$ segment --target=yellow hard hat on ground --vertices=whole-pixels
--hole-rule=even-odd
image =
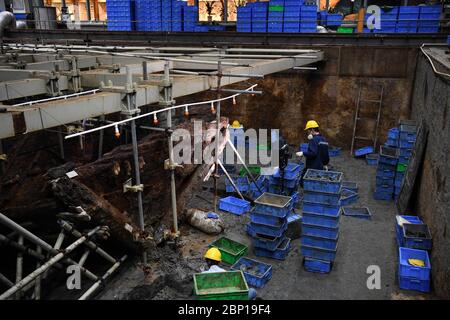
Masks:
[[[241,126],[239,122],[240,121],[235,120],[234,122],[233,120],[232,127],[235,128],[239,128]]]
[[[205,259],[208,259],[213,260],[219,262],[221,262],[221,253],[219,249],[215,247],[211,247],[213,248],[208,249],[204,256]]]
[[[308,121],[304,130],[306,131],[307,130],[314,128],[319,128],[319,126],[317,122],[313,120],[309,120],[311,121]]]

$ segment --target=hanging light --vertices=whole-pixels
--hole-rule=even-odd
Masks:
[[[118,140],[120,138],[120,134],[121,136],[117,123],[115,126],[115,136]]]
[[[251,95],[253,98],[255,95],[253,92],[254,92],[254,88],[252,88],[251,90],[252,94]]]
[[[185,118],[189,118],[189,111],[188,106],[186,106],[184,112],[184,116]]]
[[[214,104],[215,103],[211,102],[211,112],[212,114],[216,114],[216,110],[215,109]]]
[[[157,117],[156,112],[153,116],[153,123],[154,125],[158,125],[159,123],[159,121]]]
[[[236,98],[237,97],[233,96],[233,105],[234,105],[238,104],[236,102]]]

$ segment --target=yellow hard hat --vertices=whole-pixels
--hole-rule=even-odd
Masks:
[[[308,121],[304,130],[306,131],[307,130],[314,128],[319,128],[319,127],[318,123],[314,120],[309,120],[311,121]]]
[[[219,262],[221,262],[221,253],[219,249],[215,247],[210,247],[212,248],[208,249],[204,256],[205,259],[208,259],[213,260]]]
[[[232,124],[232,127],[235,128],[239,128],[241,126],[238,120],[234,120]]]

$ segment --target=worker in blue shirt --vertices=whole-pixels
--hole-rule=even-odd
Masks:
[[[302,179],[307,170],[310,169],[322,170],[326,169],[329,162],[328,144],[325,139],[321,134],[319,130],[319,126],[317,122],[313,120],[307,122],[305,129],[308,135],[308,148],[306,152],[299,151],[295,154],[300,157],[304,156],[306,159],[305,168],[302,175]]]

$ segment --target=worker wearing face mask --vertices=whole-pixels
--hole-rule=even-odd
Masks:
[[[307,169],[311,169],[324,170],[329,162],[328,144],[325,139],[321,134],[319,130],[319,126],[317,122],[313,120],[307,122],[305,129],[308,135],[308,148],[306,152],[299,151],[295,154],[300,157],[305,156],[306,160],[304,174]]]

